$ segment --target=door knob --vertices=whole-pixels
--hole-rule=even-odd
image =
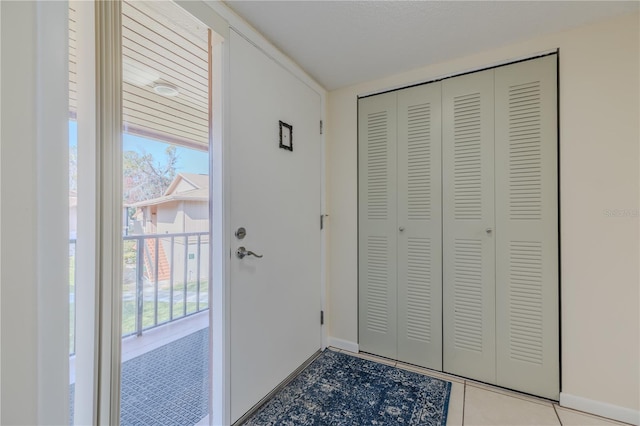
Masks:
[[[236,256],[240,259],[242,259],[247,256],[253,256],[257,258],[262,258],[263,256],[246,249],[245,247],[241,246],[236,251]]]
[[[400,233],[401,231],[402,233],[405,229],[405,227],[401,226],[399,228]]]
[[[492,228],[486,228],[486,230],[485,230],[487,234],[491,234],[492,232]]]

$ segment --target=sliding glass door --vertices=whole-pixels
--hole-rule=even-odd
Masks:
[[[213,266],[210,189],[212,134],[220,136],[219,119],[213,120],[212,105],[221,105],[220,75],[212,75],[212,69],[220,69],[222,38],[174,2],[119,1],[115,2],[69,2],[69,117],[70,153],[69,216],[70,402],[71,424],[139,424],[192,425],[209,423],[211,399],[210,309],[213,298]],[[202,2],[185,4],[211,21],[217,15]],[[212,98],[212,81],[217,83],[217,102]]]
[[[125,1],[122,5],[122,26],[123,200],[123,236],[121,328],[121,367],[120,420],[122,425],[144,424],[195,425],[209,415],[209,373],[210,225],[209,211],[210,55],[209,29],[174,3]]]

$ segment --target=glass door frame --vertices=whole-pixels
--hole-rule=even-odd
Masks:
[[[78,217],[78,234],[82,236],[78,241],[78,282],[90,283],[77,298],[77,331],[75,413],[75,424],[119,425],[120,414],[121,324],[122,237],[122,81],[121,1],[75,2],[79,18],[78,41],[78,56],[82,58],[78,65],[78,210],[82,212]],[[176,3],[215,32],[210,38],[212,73],[210,88],[213,92],[209,155],[210,161],[211,274],[210,309],[210,424],[228,424],[229,408],[228,346],[227,317],[227,271],[228,256],[223,255],[227,244],[224,226],[226,215],[224,199],[227,195],[224,168],[226,152],[223,148],[225,121],[223,106],[228,98],[225,83],[227,69],[229,24],[203,1],[177,1]]]

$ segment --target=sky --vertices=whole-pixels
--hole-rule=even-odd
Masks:
[[[178,155],[177,172],[181,172],[201,174],[208,174],[209,158],[208,153],[178,146],[177,149]],[[155,160],[164,161],[164,153],[169,144],[168,144],[124,133],[123,136],[123,151],[135,151],[139,153],[145,152],[153,155]],[[69,136],[70,146],[77,146],[77,122],[69,120]]]

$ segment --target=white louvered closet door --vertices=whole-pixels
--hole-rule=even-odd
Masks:
[[[359,342],[360,350],[395,359],[397,355],[397,200],[396,194],[397,180],[397,143],[396,92],[359,100],[358,138],[359,162]]]
[[[443,103],[443,288],[443,367],[444,371],[487,382],[495,383],[496,376],[495,357],[495,265],[494,206],[494,79],[493,69],[444,80],[442,89]]]
[[[398,360],[437,370],[442,370],[442,269],[441,152],[441,82],[400,90],[398,94],[398,245]]]
[[[557,56],[553,55],[495,69],[496,175],[496,255],[498,259],[496,273],[497,385],[553,399],[559,398],[559,362],[558,237],[557,167]]]

